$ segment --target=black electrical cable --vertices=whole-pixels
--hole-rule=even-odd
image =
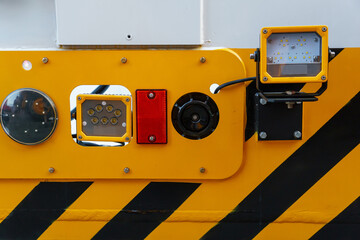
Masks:
[[[228,82],[220,85],[215,89],[214,94],[216,94],[223,88],[234,84],[241,83],[243,82],[256,80],[256,77],[250,77],[248,78],[240,79]]]
[[[92,94],[102,94],[111,86],[109,85],[100,85],[94,89],[91,93]],[[71,110],[71,119],[75,119],[76,112],[76,108],[75,108]]]

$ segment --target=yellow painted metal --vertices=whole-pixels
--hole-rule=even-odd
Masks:
[[[192,182],[197,182],[201,183],[197,190],[168,218],[146,237],[149,239],[199,239],[229,213],[255,188],[316,132],[352,98],[360,89],[360,81],[353,77],[357,72],[356,66],[360,63],[359,59],[360,49],[344,49],[335,59],[330,62],[329,81],[329,87],[318,102],[304,103],[304,119],[303,139],[298,141],[256,141],[255,135],[244,143],[243,162],[239,170],[228,179],[214,180],[207,179],[187,180],[177,179],[171,181]],[[344,209],[356,198],[360,195],[358,181],[360,149],[359,145],[332,169],[289,208],[273,223],[268,225],[255,239],[307,239]],[[43,234],[40,239],[90,239],[119,211],[139,193],[150,181],[144,180],[96,180],[84,194],[79,197]],[[6,200],[0,202],[0,206],[9,210],[15,207],[37,181],[33,180],[2,180],[4,186],[2,193],[8,189],[10,194]],[[255,63],[247,58],[254,49],[233,49],[239,58],[244,60],[247,72],[246,77],[254,76]],[[59,129],[65,130],[62,116],[69,113],[69,107],[68,100],[64,106],[54,98],[60,113],[60,126],[45,145],[49,147],[53,137],[58,138]],[[237,90],[243,90],[243,85],[223,89],[219,95],[210,95],[218,103],[220,96],[230,94]],[[12,189],[13,182],[22,182],[29,185],[19,196],[15,197],[16,188]],[[9,145],[11,140],[4,137],[0,131],[0,139],[3,144]],[[317,88],[316,84],[305,85],[305,90],[309,92]],[[222,107],[233,109],[234,106],[225,104],[220,106],[220,123]],[[232,146],[236,148],[238,143],[232,138]],[[68,99],[70,90],[62,95]],[[198,60],[204,53],[199,53],[194,62]],[[70,134],[70,127],[66,126],[66,134]],[[4,90],[0,89],[1,96],[5,96]],[[85,84],[97,84],[94,80]],[[22,151],[30,152],[25,146]],[[211,82],[221,83],[213,78]],[[177,97],[172,97],[172,102],[176,101]],[[206,65],[210,59],[206,53],[207,58]],[[20,144],[13,143],[12,148]],[[54,90],[49,95],[56,95]],[[127,85],[119,81],[117,84]],[[227,157],[225,153],[221,161]],[[45,91],[49,85],[45,85],[44,90]],[[130,86],[132,94],[134,88]],[[73,87],[81,84],[75,83]],[[90,149],[78,147],[77,149]],[[189,87],[183,86],[188,91]],[[73,166],[78,167],[76,162]],[[48,161],[53,164],[52,159]],[[11,160],[16,161],[17,157]]]
[[[261,29],[260,38],[260,74],[260,78],[261,82],[265,84],[278,83],[309,83],[326,82],[328,79],[328,26],[293,26],[291,27],[265,27]],[[311,77],[274,77],[270,75],[267,71],[267,40],[270,35],[274,33],[300,33],[303,32],[316,32],[321,38],[321,70],[317,76]],[[267,77],[267,81],[263,81],[264,77]],[[322,76],[325,76],[325,79],[322,79]],[[324,28],[327,31],[323,31]]]
[[[115,51],[0,51],[0,78],[7,86],[0,89],[0,99],[4,99],[11,91],[25,87],[39,89],[52,98],[56,105],[59,117],[57,128],[47,141],[37,146],[24,146],[9,139],[4,132],[0,130],[0,150],[2,154],[2,166],[0,170],[0,178],[75,179],[109,179],[113,178],[136,179],[222,179],[227,178],[236,173],[242,164],[245,121],[245,85],[241,84],[223,89],[221,94],[212,94],[209,89],[212,83],[218,84],[246,77],[246,71],[241,58],[234,52],[226,50],[179,50],[141,51],[137,50]],[[172,125],[171,114],[168,114],[168,144],[136,144],[136,140],[123,147],[83,147],[75,143],[71,137],[69,113],[70,109],[69,97],[72,90],[79,85],[100,85],[98,84],[123,85],[134,95],[136,89],[168,89],[168,112],[170,112],[177,99],[187,92],[201,92],[209,95],[217,103],[220,113],[220,121],[215,131],[209,136],[200,140],[190,140],[179,135]],[[32,61],[32,71],[24,71],[21,66],[23,60]],[[46,65],[41,60],[45,56],[50,60]],[[54,173],[47,172],[50,167],[56,168]],[[122,170],[127,167],[131,169],[128,174]],[[205,63],[200,61],[201,56],[207,58]],[[123,57],[128,58],[126,63],[120,62]],[[205,173],[199,172],[202,167],[206,169]],[[136,136],[136,128],[133,128],[133,136]]]
[[[77,107],[76,112],[77,120],[76,118],[77,124],[77,139],[81,141],[102,141],[123,142],[129,142],[131,137],[132,127],[131,99],[131,96],[104,95],[98,94],[79,94],[77,97]],[[82,104],[87,100],[91,100],[120,101],[124,103],[126,107],[126,132],[124,135],[116,137],[102,136],[90,136],[85,134],[82,130],[82,112],[83,114]],[[78,137],[81,136],[81,139]]]

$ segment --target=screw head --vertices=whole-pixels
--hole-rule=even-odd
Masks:
[[[124,173],[126,173],[126,174],[130,172],[130,168],[126,167],[124,169]]]
[[[205,173],[206,169],[203,167],[202,167],[199,169],[200,173]]]
[[[255,59],[255,54],[250,54],[250,59]]]
[[[267,29],[263,29],[262,33],[263,31],[263,34],[267,34],[268,32],[268,30]]]
[[[82,138],[81,134],[80,136],[78,136],[79,139],[83,139]]]
[[[205,63],[206,62],[206,58],[205,57],[201,57],[200,60],[201,63]]]
[[[322,80],[326,80],[326,76],[324,74],[321,78]]]
[[[48,173],[54,173],[55,171],[56,170],[52,167],[50,167],[48,171],[50,172]]]
[[[121,62],[124,63],[128,62],[127,61],[127,59],[128,58],[125,57],[121,58]]]
[[[326,27],[322,27],[322,31],[325,32],[327,31],[327,28]]]
[[[82,98],[80,97],[76,98],[80,101]]]
[[[148,138],[149,141],[151,142],[155,142],[156,138],[156,136],[152,135],[151,134]]]
[[[150,99],[153,99],[155,96],[156,95],[152,92],[151,91],[148,95],[149,100]]]
[[[260,131],[259,136],[261,139],[266,139],[267,137],[267,133],[265,132],[261,132]]]
[[[42,58],[42,62],[45,64],[48,63],[49,59],[47,57],[43,57],[45,58]]]
[[[126,137],[125,140],[128,141],[131,139],[128,137]]]
[[[301,138],[302,137],[302,133],[299,131],[295,131],[294,133],[294,137],[297,139]]]
[[[263,105],[267,104],[267,101],[265,99],[261,98],[259,102],[261,102],[259,103]]]
[[[264,82],[268,80],[268,78],[267,77],[263,77],[263,80]]]

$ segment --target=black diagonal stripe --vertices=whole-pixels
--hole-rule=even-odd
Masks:
[[[276,219],[343,158],[359,144],[360,140],[360,92],[348,103],[307,141],[272,173],[258,186],[229,214],[207,233],[203,237],[203,239],[251,239],[257,235],[265,226]]]
[[[93,239],[99,239],[103,240],[110,239],[143,239],[172,214],[200,185],[196,183],[182,183],[160,182],[151,182],[127,205],[96,234]]]
[[[340,239],[344,240],[351,239],[360,239],[360,196],[342,212],[326,225],[315,234],[310,240],[333,239]]]
[[[37,239],[71,204],[93,183],[90,182],[41,182],[35,187],[3,221],[0,225],[0,239]]]

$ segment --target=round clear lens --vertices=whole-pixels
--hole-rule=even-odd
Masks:
[[[57,114],[54,102],[45,94],[39,90],[31,89],[18,89],[7,96],[1,106],[0,114],[1,116],[1,124],[7,135],[15,141],[22,144],[29,145],[38,144],[48,139],[55,130],[57,122]]]

